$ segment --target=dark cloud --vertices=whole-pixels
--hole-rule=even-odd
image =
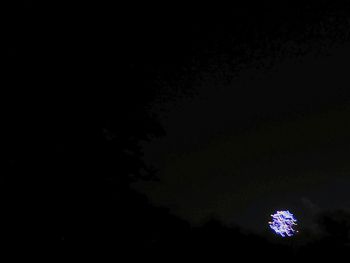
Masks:
[[[340,103],[341,91],[348,83],[346,74],[348,51],[347,46],[332,51],[332,56],[315,58],[307,57],[298,62],[278,64],[264,77],[253,79],[245,77],[226,85],[214,80],[206,84],[204,80],[198,88],[198,96],[178,103],[163,121],[167,136],[145,145],[146,159],[160,167],[161,182],[141,184],[136,187],[148,195],[156,204],[171,205],[174,213],[193,222],[201,222],[210,214],[214,214],[228,224],[237,223],[248,228],[265,229],[266,216],[274,209],[293,209],[305,221],[311,220],[310,216],[318,209],[348,206],[349,194],[342,186],[350,184],[348,177],[349,132],[348,117],[350,112],[346,104]],[[310,200],[317,200],[317,206]]]

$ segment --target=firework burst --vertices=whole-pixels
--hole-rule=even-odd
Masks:
[[[270,222],[268,222],[271,229],[275,231],[275,233],[284,237],[288,236],[288,237],[292,236],[296,233],[299,232],[292,228],[296,225],[297,220],[295,219],[293,214],[287,210],[285,211],[278,211],[274,214],[271,215],[273,220]]]

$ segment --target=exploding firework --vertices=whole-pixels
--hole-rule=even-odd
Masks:
[[[273,220],[269,224],[270,228],[275,231],[275,233],[282,236],[283,237],[289,236],[289,237],[294,235],[297,231],[292,228],[296,225],[297,220],[293,217],[295,216],[287,210],[288,211],[278,211],[274,214],[271,215]]]

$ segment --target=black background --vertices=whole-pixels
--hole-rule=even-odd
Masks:
[[[210,66],[216,67],[222,63],[230,64],[233,75],[238,74],[241,65],[257,65],[262,60],[289,57],[295,58],[306,54],[325,55],[333,44],[346,44],[348,40],[348,7],[327,0],[301,5],[288,1],[284,3],[249,3],[218,7],[206,6],[139,4],[128,6],[90,3],[74,4],[51,3],[44,5],[27,0],[3,7],[3,43],[2,62],[3,150],[5,157],[4,171],[1,176],[2,229],[1,240],[7,247],[20,243],[27,248],[38,242],[57,249],[51,256],[56,257],[73,253],[83,257],[93,254],[98,258],[111,256],[117,260],[124,252],[133,257],[167,260],[204,259],[211,255],[215,261],[224,256],[230,260],[240,260],[238,256],[284,260],[305,257],[313,258],[319,254],[333,257],[349,250],[349,217],[346,211],[331,212],[320,215],[317,222],[325,229],[325,236],[305,245],[298,245],[297,237],[277,242],[242,230],[238,227],[228,227],[213,219],[205,225],[196,227],[170,213],[168,208],[154,206],[147,197],[130,188],[131,183],[140,180],[157,180],[157,167],[150,167],[143,162],[140,141],[166,136],[166,131],[159,121],[159,116],[149,109],[158,101],[170,103],[181,94],[192,96],[197,75],[205,75]],[[333,109],[346,108],[349,101],[348,86],[340,84],[329,90],[315,92],[314,88],[305,89],[304,97],[293,98],[299,102],[292,106],[253,106],[237,118],[234,133],[241,134],[259,124],[286,121],[300,115],[313,115]],[[258,90],[249,90],[250,94],[263,97],[268,105],[277,99],[273,90],[267,95]],[[249,101],[247,91],[238,92],[237,108]],[[291,40],[298,48],[289,48],[282,54],[274,51]]]

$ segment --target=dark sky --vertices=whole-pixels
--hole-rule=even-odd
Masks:
[[[349,169],[350,139],[348,76],[350,49],[349,43],[332,35],[334,28],[340,32],[341,26],[330,23],[323,30],[321,21],[333,21],[335,16],[329,14],[312,23],[309,30],[319,32],[321,38],[306,34],[306,23],[297,30],[295,36],[286,34],[285,39],[268,34],[265,39],[275,48],[263,47],[248,47],[251,43],[244,39],[237,40],[237,46],[233,45],[232,50],[243,44],[250,53],[268,50],[259,58],[251,57],[233,67],[229,60],[238,60],[242,55],[238,53],[237,58],[224,48],[231,37],[223,37],[213,49],[213,53],[223,59],[212,59],[193,78],[190,95],[178,95],[177,99],[167,100],[161,97],[158,104],[153,105],[157,114],[163,109],[161,120],[166,132],[165,137],[144,144],[145,159],[159,168],[160,182],[138,182],[135,187],[146,194],[155,204],[169,207],[171,212],[196,224],[204,222],[213,215],[229,225],[236,224],[257,231],[266,229],[270,213],[278,209],[290,209],[308,227],[314,213],[327,209],[348,208],[350,197],[348,190],[350,186]],[[228,18],[222,27],[232,29]],[[267,28],[271,29],[271,18],[266,18]],[[172,84],[174,89],[183,85],[180,81]],[[190,73],[183,73],[186,78]]]
[[[6,172],[0,177],[4,212],[0,222],[5,227],[0,239],[8,244],[22,236],[31,244],[34,237],[54,235],[61,243],[76,242],[86,251],[88,246],[106,245],[116,254],[115,245],[132,251],[151,248],[169,255],[182,243],[182,248],[192,249],[195,242],[199,252],[208,240],[207,247],[218,247],[225,243],[228,252],[241,241],[241,237],[247,238],[244,246],[249,250],[256,237],[251,238],[240,233],[243,228],[258,233],[269,233],[268,223],[271,212],[288,208],[300,221],[300,230],[328,225],[315,223],[315,214],[340,208],[349,211],[350,189],[350,99],[348,70],[350,66],[350,7],[330,0],[321,0],[298,5],[294,1],[250,3],[243,1],[227,6],[152,5],[148,2],[141,5],[107,5],[95,2],[73,3],[69,6],[52,3],[42,5],[33,1],[7,2],[2,57],[4,81],[3,151],[6,156]],[[328,232],[340,239],[347,235],[348,227],[341,220]],[[213,218],[218,219],[224,224],[203,224]],[[255,248],[264,249],[259,240]],[[216,245],[216,237],[222,241]]]

